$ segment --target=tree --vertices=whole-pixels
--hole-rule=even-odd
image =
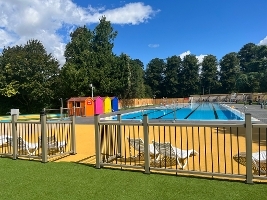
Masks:
[[[90,93],[90,89],[89,84],[94,82],[94,77],[98,76],[95,72],[95,68],[93,67],[96,61],[93,59],[94,57],[92,46],[92,41],[94,36],[92,32],[88,28],[84,26],[85,27],[78,27],[74,32],[70,34],[71,40],[66,46],[66,50],[65,50],[64,54],[66,58],[66,62],[61,71],[60,78],[61,76],[61,88],[59,92],[63,98],[68,98],[74,96],[86,96]]]
[[[233,52],[232,53],[226,54],[220,61],[220,82],[222,87],[221,90],[224,93],[230,93],[235,92],[236,88],[236,81],[240,75],[239,58],[238,60],[237,53]]]
[[[100,18],[100,22],[95,28],[93,32],[94,36],[92,42],[92,48],[94,56],[93,58],[94,60],[94,68],[95,74],[93,84],[97,87],[95,88],[99,91],[98,93],[104,96],[112,94],[113,90],[113,78],[111,74],[113,69],[117,67],[115,65],[114,67],[115,60],[115,56],[112,51],[114,46],[114,41],[118,33],[114,30],[109,21],[107,21],[105,17]]]
[[[159,99],[159,97],[163,97],[163,93],[164,87],[163,88],[164,75],[165,63],[163,59],[155,58],[156,59],[152,59],[148,64],[146,68],[145,75],[145,83],[151,88],[153,95],[156,95]]]
[[[201,85],[203,88],[203,92],[211,94],[209,93],[211,93],[215,92],[218,87],[219,83],[218,82],[218,71],[217,67],[218,65],[216,57],[212,55],[208,55],[204,57],[202,64],[202,68],[200,76]]]
[[[62,70],[61,77],[64,84],[63,89],[64,93],[63,96],[75,95],[76,96],[86,96],[90,93],[91,87],[90,89],[89,84],[93,84],[95,88],[94,91],[95,95],[107,96],[111,96],[115,94],[114,85],[115,84],[113,79],[114,71],[116,71],[115,56],[112,51],[114,45],[113,42],[117,34],[113,29],[110,22],[106,21],[106,17],[102,17],[99,21],[99,23],[92,32],[86,27],[80,27],[75,30],[71,35],[71,42],[67,44],[65,53],[66,59],[66,63]],[[68,85],[69,82],[70,88]]]
[[[177,97],[180,95],[179,92],[179,83],[178,74],[180,73],[181,67],[181,58],[178,56],[173,56],[169,58],[167,58],[166,70],[165,68],[164,75],[164,84],[165,90],[163,90],[164,92],[164,96],[171,97]]]
[[[0,67],[1,71],[1,85],[0,92],[2,96],[13,98],[8,107],[19,107],[24,112],[30,113],[40,111],[44,107],[50,107],[57,95],[54,91],[58,83],[59,68],[59,64],[57,60],[53,58],[51,54],[47,54],[46,50],[40,41],[34,40],[29,40],[25,46],[17,46],[5,48],[2,55]]]
[[[110,76],[112,77],[112,82],[114,95],[118,96],[120,98],[125,99],[130,97],[131,95],[131,81],[132,81],[130,65],[130,60],[129,56],[125,54],[122,54],[118,57],[116,57],[114,66],[110,72]]]
[[[144,72],[143,63],[138,59],[134,59],[136,60],[130,60],[131,78],[131,88],[132,94],[131,98],[141,98],[145,97],[145,93],[144,76]],[[152,97],[151,95],[150,97]]]
[[[255,64],[256,64],[255,62],[257,58],[257,47],[256,45],[252,43],[247,43],[249,44],[244,45],[239,51],[237,55],[239,59],[240,63],[240,70],[245,73],[249,72],[253,72],[257,71]]]
[[[179,75],[179,80],[181,80],[180,83],[179,88],[183,97],[187,97],[191,95],[192,94],[196,94],[199,90],[200,81],[199,78],[199,67],[198,60],[195,55],[191,55],[191,54],[185,56],[182,62],[182,69]]]

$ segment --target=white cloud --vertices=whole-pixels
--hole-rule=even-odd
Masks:
[[[259,45],[267,45],[267,35],[264,39],[259,42]]]
[[[152,48],[156,48],[159,47],[159,44],[149,44],[148,47]]]
[[[201,63],[202,63],[205,56],[208,56],[206,55],[201,54],[198,56],[196,56],[200,64]]]
[[[198,63],[202,64],[200,63],[202,63],[204,58],[206,55],[201,54],[195,57],[198,59]],[[190,55],[191,53],[189,50],[185,52],[184,52],[179,55],[181,59],[185,59],[183,58],[187,55]]]
[[[0,50],[6,46],[10,46],[24,44],[31,39],[35,39],[40,40],[48,52],[53,54],[60,62],[62,65],[66,61],[63,55],[66,43],[64,39],[74,27],[86,24],[98,23],[101,16],[106,16],[106,18],[114,24],[129,24],[136,25],[145,22],[158,12],[158,11],[153,10],[151,6],[140,3],[132,3],[126,4],[121,7],[113,9],[106,9],[103,7],[95,8],[90,5],[87,7],[81,7],[73,2],[72,0],[22,0],[0,0],[0,5],[1,9],[0,16]],[[67,33],[61,33],[65,31]]]
[[[1,45],[0,49],[6,46],[8,46],[16,41],[16,37],[12,34],[8,32],[4,29],[1,29],[0,27],[0,45]]]
[[[182,60],[183,60],[183,59],[186,55],[190,55],[192,53],[189,51],[185,51],[187,52],[184,52],[179,55]]]

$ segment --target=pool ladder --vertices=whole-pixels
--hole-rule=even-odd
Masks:
[[[245,104],[241,109],[242,112],[243,110],[244,118],[245,120],[245,114],[247,110],[247,106]]]

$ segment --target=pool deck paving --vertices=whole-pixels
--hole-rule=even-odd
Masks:
[[[244,106],[246,106],[245,109],[245,113],[250,113],[252,116],[253,117],[261,121],[257,123],[263,123],[267,124],[267,105],[264,107],[266,107],[265,109],[260,105],[250,105],[236,104],[232,104],[235,108],[236,109],[240,110],[242,113],[244,110]]]

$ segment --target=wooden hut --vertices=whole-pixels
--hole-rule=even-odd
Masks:
[[[68,106],[69,111],[69,115],[82,116],[93,116],[94,114],[94,100],[90,97],[73,97],[69,99],[67,104]]]

